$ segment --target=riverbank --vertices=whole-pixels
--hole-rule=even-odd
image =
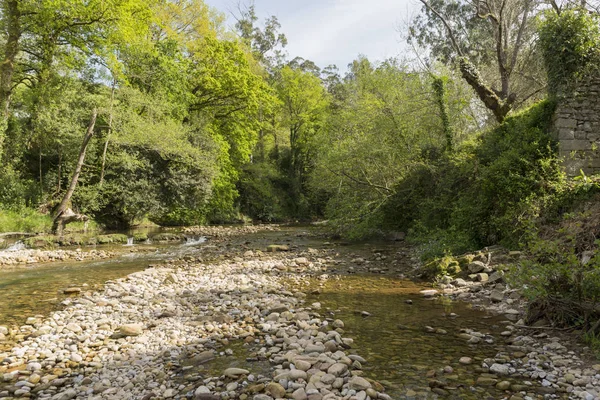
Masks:
[[[308,231],[298,230],[219,239],[197,252],[159,263],[121,279],[107,281],[103,290],[86,291],[64,303],[65,307],[46,316],[30,317],[23,326],[0,328],[0,339],[12,343],[0,351],[0,397],[68,399],[232,398],[266,400],[275,398],[314,399],[463,398],[593,398],[599,375],[573,351],[551,337],[526,336],[511,322],[502,318],[486,320],[483,313],[475,313],[478,322],[469,320],[468,310],[435,300],[424,287],[395,279],[410,272],[414,265],[409,248],[383,242],[357,248],[313,239]],[[365,335],[376,342],[390,342],[385,354],[365,347]],[[401,371],[400,385],[388,383],[385,368]],[[332,285],[347,294],[334,301],[327,295]],[[384,320],[386,313],[399,313],[398,320]],[[353,317],[343,310],[347,304],[354,304]],[[375,310],[370,301],[383,304]],[[388,297],[399,290],[405,295]],[[425,307],[434,306],[433,312],[425,312]]]
[[[22,245],[14,249],[0,250],[0,269],[25,267],[33,264],[72,261],[84,261],[108,259],[125,253],[136,252],[147,252],[157,250],[151,244],[162,245],[177,242],[198,241],[202,238],[220,239],[253,234],[260,232],[273,232],[280,228],[276,225],[244,225],[240,226],[207,226],[187,227],[180,230],[172,229],[158,230],[150,235],[145,232],[134,233],[129,236],[125,234],[111,234],[86,236],[69,234],[62,237],[50,235],[32,236],[18,242]],[[145,246],[130,247],[134,244],[145,243]],[[63,250],[59,247],[69,247]],[[110,249],[102,247],[108,245]],[[76,249],[70,248],[81,246]]]
[[[525,320],[528,304],[520,289],[512,288],[504,279],[505,272],[511,263],[517,263],[522,256],[521,252],[507,250],[495,246],[467,256],[469,262],[461,278],[442,277],[437,286],[440,292],[427,295],[448,297],[454,300],[471,302],[475,307],[497,315],[502,315],[514,322],[505,333],[511,351],[504,353],[498,353],[494,359],[486,361],[486,367],[502,375],[509,375],[540,380],[543,387],[538,391],[550,395],[565,393],[571,398],[591,400],[600,398],[600,363],[589,347],[581,346],[581,337],[567,333],[561,329],[554,329],[544,320],[537,321],[533,326],[527,326]],[[501,385],[500,379],[495,379],[497,385]],[[517,391],[518,386],[510,389]]]

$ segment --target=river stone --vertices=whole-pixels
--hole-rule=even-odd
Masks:
[[[276,252],[285,251],[289,251],[289,247],[286,245],[271,245],[267,246],[267,252]]]
[[[208,387],[204,386],[200,386],[195,390],[194,395],[197,396],[203,394],[208,394],[210,393],[210,389]]]
[[[306,353],[310,353],[315,352],[322,353],[326,351],[325,346],[321,343],[317,343],[315,344],[310,344],[306,346],[305,351]]]
[[[348,358],[353,361],[357,361],[363,364],[367,363],[367,361],[362,357],[358,355],[352,354],[347,356],[349,357]]]
[[[336,376],[336,377],[342,375],[348,370],[348,366],[346,364],[340,363],[335,363],[328,368],[327,373]]]
[[[353,376],[349,381],[348,383],[350,389],[359,390],[357,391],[365,390],[371,387],[371,384],[365,379],[361,377],[357,376]]]
[[[204,351],[193,357],[192,360],[194,364],[202,364],[212,360],[216,357],[214,351],[212,350],[207,350],[209,351]]]
[[[501,364],[495,363],[490,367],[490,372],[493,373],[500,375],[508,375],[509,373],[509,366],[505,364]]]
[[[66,325],[66,329],[74,333],[79,333],[83,330],[82,329],[78,324],[72,323],[70,323]]]
[[[7,335],[8,335],[9,331],[7,327],[5,326],[0,326],[0,334]]]
[[[307,372],[299,370],[291,370],[288,375],[291,380],[296,380],[300,379],[307,380],[308,378]]]
[[[469,357],[462,357],[459,359],[459,363],[467,365],[472,363],[472,359]]]
[[[63,293],[66,294],[77,294],[81,293],[81,289],[77,287],[71,287],[63,290]]]
[[[337,319],[333,321],[332,326],[335,328],[344,328],[344,322],[338,319]]]
[[[297,388],[292,394],[292,398],[295,400],[307,400],[308,398],[308,397],[304,388]]]
[[[506,390],[510,389],[511,385],[512,384],[508,381],[501,381],[496,384],[496,388],[503,391]]]
[[[308,259],[305,257],[299,257],[292,260],[292,261],[299,265],[308,265],[309,263]]]
[[[331,385],[336,380],[336,376],[333,375],[329,373],[326,374],[322,376],[321,375],[320,382],[321,382],[326,385]]]
[[[299,370],[304,371],[308,371],[311,367],[311,363],[307,361],[303,360],[295,360],[294,363],[295,367]]]
[[[239,377],[241,375],[248,375],[249,371],[245,369],[239,368],[227,368],[223,373],[226,377],[235,378]]]
[[[504,278],[504,272],[502,271],[495,271],[489,276],[489,280],[487,280],[491,283],[498,282],[502,282]]]
[[[118,328],[118,335],[119,335],[123,337],[132,336],[137,336],[141,334],[143,329],[143,325],[141,324],[125,324]]]
[[[73,389],[68,389],[65,391],[57,394],[52,397],[51,400],[70,400],[76,397],[77,396],[77,392]]]
[[[195,400],[221,400],[221,397],[218,395],[207,393],[198,393],[200,394],[195,394]]]
[[[273,400],[273,398],[272,397],[265,394],[256,394],[253,398],[253,400]]]
[[[479,376],[477,380],[477,384],[481,386],[493,386],[497,384],[498,382],[498,380],[490,377]]]
[[[479,261],[474,261],[469,264],[468,269],[471,274],[475,274],[479,273],[484,270],[486,266],[485,265],[483,262]]]
[[[284,398],[286,393],[286,391],[284,387],[278,383],[274,382],[271,382],[266,386],[265,391],[269,394],[275,398]]]
[[[501,302],[504,298],[504,294],[502,291],[494,289],[491,293],[490,295],[490,299],[494,302]]]

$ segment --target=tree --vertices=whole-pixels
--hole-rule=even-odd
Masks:
[[[0,124],[0,159],[1,161],[4,136],[8,123],[10,98],[13,90],[13,77],[15,70],[16,59],[19,51],[19,42],[22,34],[21,23],[21,14],[19,0],[2,0],[2,12],[4,31],[4,35],[6,39],[4,46],[4,52],[0,66],[0,110],[2,121]]]
[[[98,112],[97,109],[94,109],[86,132],[83,138],[76,166],[71,179],[70,184],[66,192],[53,217],[53,223],[52,230],[54,234],[62,235],[64,228],[68,223],[79,220],[83,220],[87,217],[73,213],[68,206],[77,184],[85,158],[88,145],[94,133],[95,126]]]
[[[376,227],[382,225],[382,208],[396,192],[397,185],[417,167],[426,163],[428,154],[441,154],[448,141],[446,127],[450,125],[457,131],[453,135],[459,137],[464,126],[455,122],[464,119],[470,99],[462,99],[462,94],[450,78],[444,84],[444,112],[440,113],[439,97],[432,93],[433,80],[431,74],[415,72],[394,58],[375,65],[363,56],[352,63],[342,83],[344,95],[330,112],[324,126],[315,139],[317,152],[308,185],[313,193],[326,193],[327,202],[326,215],[340,231],[357,236],[368,234]]]
[[[252,52],[256,60],[272,74],[274,68],[282,63],[285,57],[284,50],[288,43],[285,34],[280,32],[281,26],[276,16],[271,16],[265,20],[263,28],[256,25],[258,18],[256,15],[254,3],[244,8],[239,8],[239,16],[233,16],[236,20],[235,26],[238,33]]]
[[[286,66],[280,70],[280,78],[277,83],[279,97],[283,104],[284,123],[289,129],[289,139],[291,155],[291,166],[292,176],[303,179],[303,174],[308,166],[308,160],[310,156],[310,146],[312,138],[322,123],[328,103],[327,96],[319,78],[308,72]]]
[[[441,0],[420,0],[423,5],[422,13],[411,23],[409,41],[430,49],[432,56],[447,62],[455,59],[463,78],[473,89],[479,98],[492,113],[497,121],[501,122],[516,107],[541,92],[546,83],[536,76],[536,69],[541,66],[539,55],[534,45],[535,39],[534,19],[541,2],[537,0],[459,0],[448,2]]]

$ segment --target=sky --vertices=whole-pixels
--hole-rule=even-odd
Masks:
[[[419,10],[418,0],[254,0],[255,8],[261,24],[267,16],[273,15],[277,17],[288,40],[287,50],[290,60],[297,56],[313,61],[322,68],[333,63],[343,71],[359,55],[364,55],[373,61],[381,61],[387,58],[400,55],[408,51],[401,32],[409,19]],[[228,25],[233,27],[235,21],[231,16],[232,12],[237,14],[238,4],[249,4],[249,0],[204,0],[207,4],[223,12],[229,17]]]

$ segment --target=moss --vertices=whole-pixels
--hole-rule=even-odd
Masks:
[[[36,236],[24,239],[23,241],[26,247],[31,248],[53,248],[57,246],[58,242],[58,237],[51,235],[42,235],[40,236]]]
[[[426,264],[425,267],[424,273],[428,278],[441,277],[439,276],[451,275],[453,276],[459,274],[461,271],[461,267],[458,260],[451,256],[443,256],[445,257],[438,258]]]
[[[147,240],[148,240],[148,234],[144,232],[145,233],[137,233],[133,235],[134,241],[135,242],[143,242]]]
[[[110,234],[108,235],[100,235],[96,237],[96,243],[99,244],[124,243],[127,243],[127,239],[128,239],[127,235],[121,234]]]
[[[185,240],[185,239],[184,235],[180,234],[172,233],[168,233],[164,232],[166,233],[160,233],[152,237],[152,240],[161,242],[162,241],[180,241]]]
[[[83,235],[66,235],[59,239],[58,240],[58,244],[61,246],[77,246],[86,244],[87,240],[86,239]]]

